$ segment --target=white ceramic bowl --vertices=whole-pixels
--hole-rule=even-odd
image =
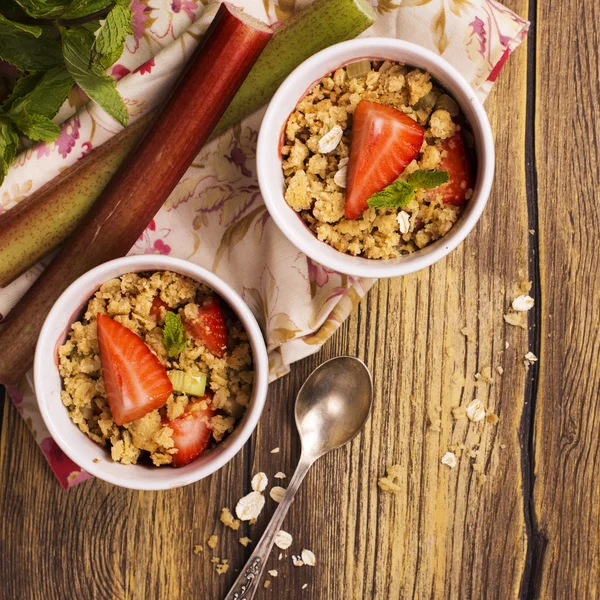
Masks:
[[[271,101],[262,122],[257,146],[257,170],[260,189],[268,210],[278,227],[295,246],[316,262],[337,271],[351,275],[378,278],[401,276],[429,266],[451,252],[470,232],[481,215],[489,196],[494,172],[494,149],[493,138],[487,115],[471,87],[458,71],[438,55],[415,44],[388,38],[366,38],[339,43],[312,56],[295,69],[282,84]],[[396,61],[427,70],[457,101],[473,130],[478,164],[474,192],[458,221],[446,235],[423,249],[412,254],[394,259],[377,260],[347,255],[318,240],[284,199],[284,180],[281,166],[280,143],[287,120],[298,102],[323,76],[346,64],[365,58]]]
[[[123,487],[145,490],[162,490],[187,485],[210,475],[232,459],[250,437],[256,426],[265,404],[268,381],[268,357],[262,334],[256,320],[243,300],[231,287],[215,275],[191,262],[166,256],[140,255],[120,258],[98,266],[80,277],[63,292],[47,316],[38,340],[34,363],[34,381],[38,405],[45,423],[57,444],[80,467],[98,478]],[[206,284],[224,299],[238,316],[249,337],[254,361],[255,377],[251,398],[245,413],[233,432],[222,442],[202,455],[195,461],[181,468],[125,465],[112,461],[108,452],[89,439],[70,419],[60,397],[62,384],[58,369],[58,347],[65,341],[72,322],[78,319],[89,299],[105,281],[129,272],[156,271],[171,270]]]

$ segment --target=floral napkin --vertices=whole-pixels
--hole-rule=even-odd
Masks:
[[[255,149],[264,108],[205,146],[130,253],[162,253],[185,258],[211,270],[235,287],[252,309],[264,331],[269,352],[272,380],[287,373],[291,363],[315,352],[334,333],[374,282],[338,274],[311,261],[288,242],[274,225],[262,201],[256,179]],[[386,36],[416,42],[439,53],[461,71],[483,100],[489,92],[504,62],[526,35],[528,23],[494,0],[378,0],[373,3],[379,19],[363,36]],[[218,8],[218,3],[204,4],[202,0],[132,0],[133,32],[120,59],[110,70],[134,120],[156,107],[177,77]],[[56,142],[40,144],[18,156],[0,190],[0,212],[8,210],[56,175],[118,132],[122,128],[96,105],[85,105],[85,98],[74,90],[56,118],[65,123]],[[9,389],[9,394],[30,428],[61,484],[68,488],[90,476],[66,457],[49,435],[36,406],[31,372],[22,383]],[[232,0],[255,17],[271,22],[282,21],[311,2],[306,0]],[[44,268],[40,264],[0,291],[0,319],[7,314]]]

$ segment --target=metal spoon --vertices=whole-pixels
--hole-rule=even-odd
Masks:
[[[372,379],[369,371],[362,361],[354,357],[343,356],[328,360],[313,371],[301,388],[296,398],[295,413],[296,424],[301,438],[302,450],[299,463],[285,494],[255,550],[227,596],[225,600],[249,600],[253,598],[273,545],[275,536],[278,532],[299,487],[309,469],[316,460],[328,452],[344,445],[356,436],[362,428],[368,416],[372,398]]]

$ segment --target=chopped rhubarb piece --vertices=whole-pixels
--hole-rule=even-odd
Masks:
[[[353,121],[345,210],[345,218],[356,219],[366,210],[368,199],[375,193],[380,191],[394,181],[401,174],[420,151],[424,136],[424,129],[411,118],[393,107],[361,99],[355,110]]]
[[[115,423],[121,425],[143,417],[148,413],[163,406],[172,392],[172,385],[166,371],[157,358],[139,336],[129,329],[106,315],[97,314],[98,337],[103,379],[110,409]]]
[[[158,322],[162,320],[169,309],[168,304],[163,301],[157,295],[153,300],[149,313],[152,318]]]

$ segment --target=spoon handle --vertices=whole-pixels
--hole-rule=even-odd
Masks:
[[[260,541],[240,574],[236,580],[225,600],[251,600],[255,594],[274,542],[275,535],[279,530],[297,491],[314,460],[302,456],[284,496],[274,514]]]

